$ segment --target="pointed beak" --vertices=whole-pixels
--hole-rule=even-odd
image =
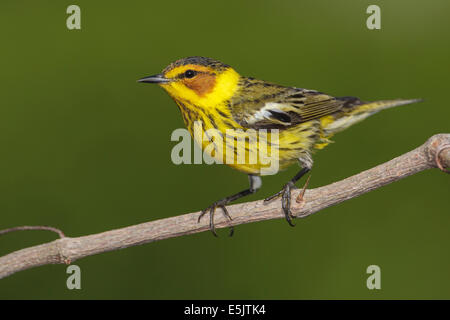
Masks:
[[[157,83],[155,84],[167,83],[171,81],[171,79],[168,79],[163,76],[165,75],[159,74],[151,76],[150,76],[137,80],[137,82],[150,83]]]

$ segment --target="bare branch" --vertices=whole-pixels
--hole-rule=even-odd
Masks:
[[[77,259],[96,254],[151,242],[205,231],[209,229],[208,221],[204,218],[200,223],[196,223],[200,212],[191,213],[91,235],[74,238],[66,237],[47,243],[27,248],[11,253],[0,258],[0,279],[19,271],[47,264],[69,264]],[[378,166],[332,184],[314,189],[306,190],[300,201],[292,203],[292,213],[298,217],[305,217],[325,208],[352,198],[424,170],[437,167],[444,171],[450,169],[450,134],[439,134],[433,136],[423,145],[407,153]],[[234,219],[230,222],[220,215],[216,215],[215,223],[218,228],[272,219],[283,218],[280,201],[274,201],[265,205],[261,200],[228,206],[228,211]],[[296,190],[292,192],[295,199],[302,190]]]
[[[60,238],[64,238],[65,236],[63,232],[59,229],[49,226],[17,226],[19,227],[14,227],[2,230],[0,230],[0,235],[1,235],[12,232],[19,231],[39,230],[43,230],[50,231],[57,233],[60,237]]]

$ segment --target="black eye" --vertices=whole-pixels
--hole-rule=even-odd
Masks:
[[[184,75],[185,75],[186,78],[193,78],[197,73],[196,71],[192,70],[187,70]]]

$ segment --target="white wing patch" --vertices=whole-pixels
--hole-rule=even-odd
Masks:
[[[259,121],[261,121],[267,119],[273,121],[274,119],[274,115],[271,111],[282,114],[286,114],[286,116],[288,116],[285,112],[286,107],[289,107],[289,105],[283,104],[280,103],[268,102],[259,110],[252,115],[249,115],[246,119],[247,123],[249,124],[253,124]],[[288,122],[277,121],[279,120],[275,121],[278,122],[284,125],[289,125],[292,123]]]

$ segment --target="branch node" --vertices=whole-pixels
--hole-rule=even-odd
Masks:
[[[446,168],[448,168],[449,157],[450,153],[450,144],[442,144],[444,145],[440,145],[436,151],[436,155],[435,160],[438,168],[442,171],[446,173],[450,174],[450,171]],[[446,157],[442,156],[441,158],[441,153],[446,150]],[[442,163],[444,160],[445,164],[445,167],[443,163]]]

